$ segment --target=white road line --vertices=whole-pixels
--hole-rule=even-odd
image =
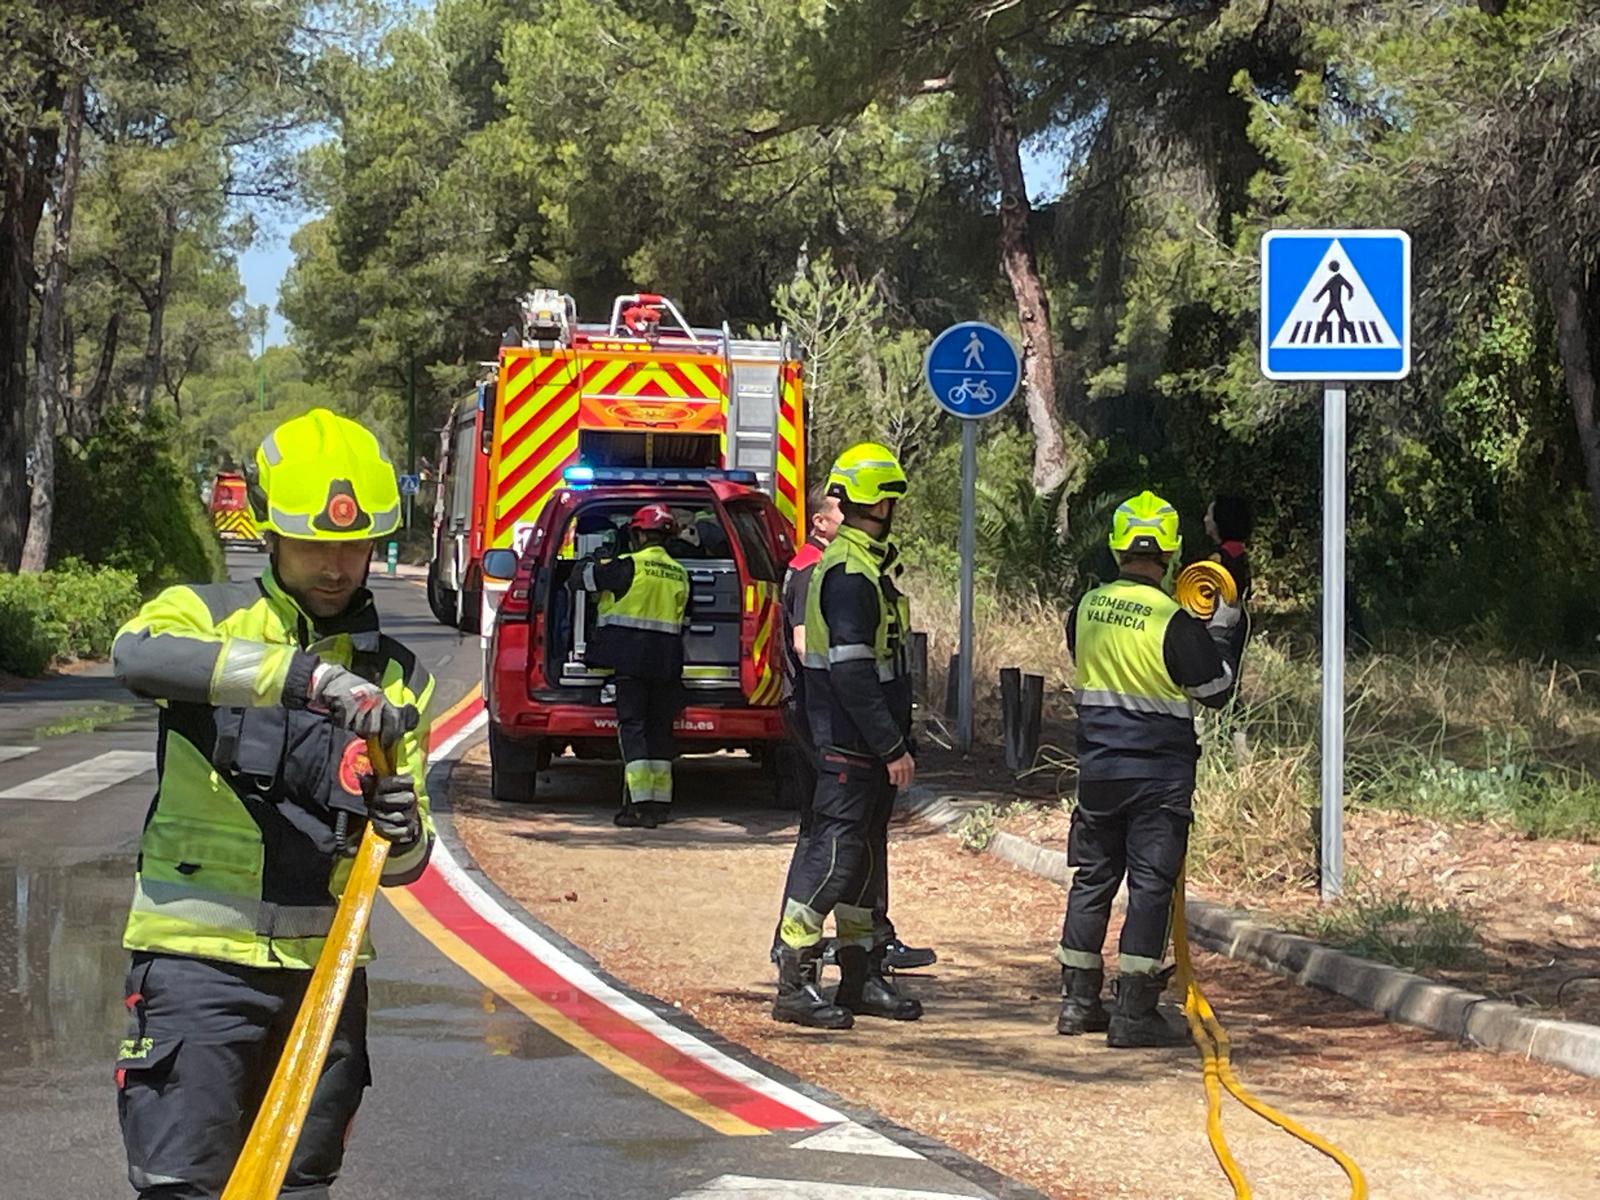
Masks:
[[[0,763],[20,758],[37,751],[38,747],[34,746],[0,746]]]
[[[119,750],[107,752],[85,761],[27,781],[0,792],[0,799],[39,800],[61,802],[74,802],[112,786],[154,770],[156,765],[156,753],[148,750]]]
[[[846,1184],[758,1178],[736,1175],[722,1175],[695,1189],[681,1194],[673,1200],[960,1200],[961,1194]]]
[[[792,1144],[791,1149],[821,1151],[919,1160],[924,1158],[921,1154],[855,1122],[844,1122]]]

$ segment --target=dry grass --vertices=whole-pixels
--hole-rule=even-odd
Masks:
[[[1600,669],[1549,660],[1528,660],[1435,639],[1413,638],[1352,659],[1347,666],[1347,801],[1449,820],[1500,820],[1529,835],[1600,840]],[[1201,879],[1249,888],[1306,880],[1313,858],[1320,714],[1320,669],[1314,646],[1296,650],[1286,641],[1258,635],[1245,658],[1241,695],[1229,712],[1204,714],[1192,868]],[[1070,719],[1073,672],[1065,650],[1064,611],[1035,599],[979,592],[976,617],[977,733],[981,740],[999,740],[998,671],[1015,665],[1046,677],[1046,727]],[[908,581],[917,626],[929,633],[930,691],[936,710],[944,693],[948,658],[956,649],[958,616],[954,589],[919,574]],[[1055,767],[1071,762],[1065,747],[1047,746],[1040,754]],[[1071,790],[1072,774],[1061,772],[1063,790]]]

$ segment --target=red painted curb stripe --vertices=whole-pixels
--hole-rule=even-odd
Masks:
[[[489,922],[443,879],[431,866],[406,890],[439,922],[524,989],[596,1037],[663,1078],[752,1125],[771,1131],[819,1128],[818,1122],[708,1067],[581,990]],[[430,748],[444,743],[478,715],[484,706],[480,696],[431,731]]]
[[[769,1130],[799,1130],[817,1127],[817,1122],[709,1068],[581,990],[484,919],[433,870],[429,870],[407,890],[441,924],[531,994],[585,1030],[654,1073],[752,1125]]]

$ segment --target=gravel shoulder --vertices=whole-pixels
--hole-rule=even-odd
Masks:
[[[916,825],[897,825],[891,849],[894,913],[906,940],[939,948],[939,966],[903,984],[928,1006],[926,1019],[908,1026],[865,1021],[847,1035],[804,1031],[769,1020],[772,978],[767,952],[792,835],[792,815],[766,809],[750,783],[754,773],[735,760],[690,762],[679,768],[680,820],[658,831],[619,831],[609,823],[615,768],[562,762],[552,774],[566,780],[537,805],[513,808],[488,799],[486,754],[481,746],[469,753],[452,780],[452,804],[467,847],[502,888],[617,975],[784,1068],[948,1144],[1055,1197],[1211,1197],[1229,1194],[1204,1137],[1204,1098],[1194,1053],[1113,1052],[1096,1040],[1058,1038],[1053,1032],[1057,973],[1047,954],[1059,930],[1063,900],[1060,887],[959,847],[953,837]],[[1234,1040],[1236,1068],[1249,1088],[1350,1152],[1367,1172],[1373,1196],[1413,1200],[1600,1195],[1600,1082],[1456,1046],[1220,956],[1200,954],[1196,971]],[[1311,1200],[1348,1194],[1338,1169],[1233,1105],[1223,1116],[1231,1145],[1259,1195]]]

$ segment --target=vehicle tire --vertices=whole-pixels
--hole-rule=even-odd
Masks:
[[[793,772],[797,765],[790,761],[791,750],[786,741],[760,745],[752,748],[751,752],[761,776],[762,783],[774,808],[784,811],[793,811],[799,808],[799,799],[794,788],[784,786],[784,771]]]
[[[444,588],[437,577],[437,561],[430,563],[427,578],[427,594],[429,606],[435,617],[442,625],[453,626],[456,620],[457,593],[453,590]]]
[[[520,742],[505,738],[491,724],[489,742],[491,765],[491,794],[494,800],[505,803],[528,804],[535,800],[537,792],[537,769],[528,769],[540,761],[543,745],[540,741]]]
[[[459,594],[459,606],[454,620],[446,622],[455,624],[461,632],[468,634],[480,633],[482,610],[482,590],[464,589]]]

